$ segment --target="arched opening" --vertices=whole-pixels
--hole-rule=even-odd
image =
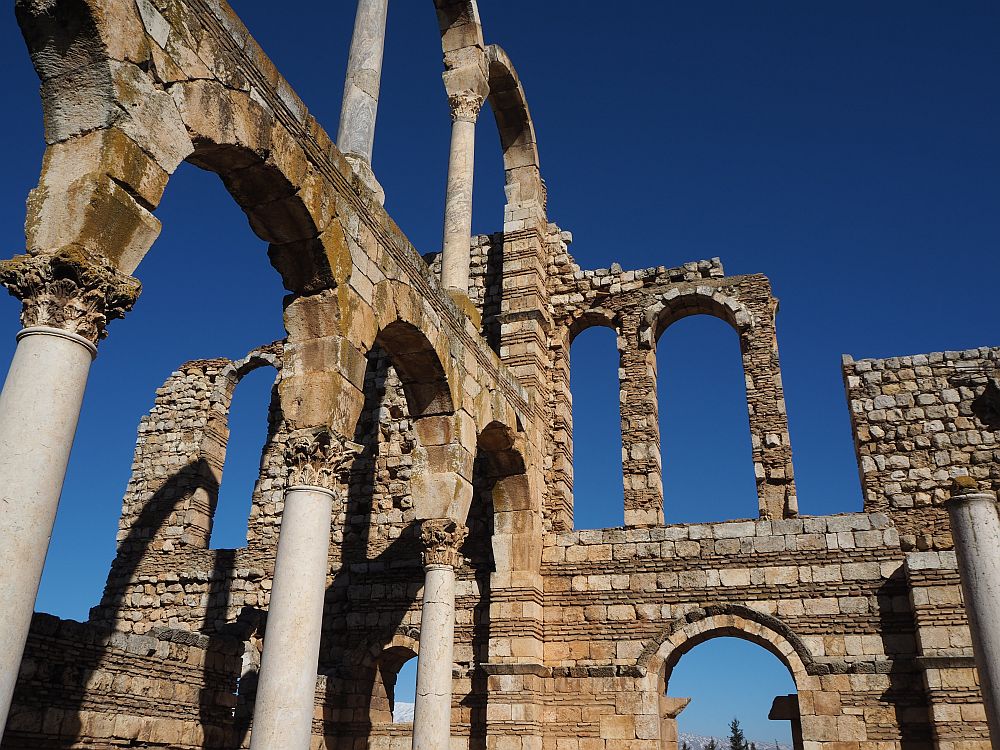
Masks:
[[[731,635],[713,635],[688,650],[676,661],[665,665],[661,703],[663,750],[680,750],[686,744],[692,750],[703,750],[713,738],[720,749],[729,747],[736,720],[748,750],[753,746],[759,750],[793,750],[801,747],[801,729],[798,725],[796,686],[788,667],[774,654],[759,644]],[[794,705],[794,713],[776,715],[775,708],[785,712]]]
[[[36,608],[63,617],[86,621],[89,608],[99,601],[108,576],[108,561],[116,556],[115,538],[105,532],[117,526],[122,508],[120,502],[129,480],[138,422],[150,409],[154,393],[184,361],[222,356],[239,357],[263,343],[283,338],[282,301],[285,294],[280,277],[268,263],[266,244],[253,234],[243,213],[216,176],[183,162],[173,176],[155,215],[164,223],[160,237],[134,273],[144,283],[140,300],[125,320],[113,322],[99,352],[100,365],[92,369],[64,489],[65,498],[102,497],[109,502],[95,503],[65,502],[57,518]],[[238,535],[245,533],[246,513],[242,513]],[[59,586],[59,581],[73,580],[71,587]],[[80,546],[81,536],[95,542]]]
[[[746,386],[738,334],[728,322],[706,314],[689,316],[667,326],[656,345],[660,446],[665,519],[667,523],[711,522],[758,516],[758,502],[747,413]]]
[[[452,413],[454,408],[446,376],[440,358],[425,334],[413,324],[398,319],[381,330],[376,339],[376,345],[387,357],[398,375],[402,392],[405,397],[411,417],[416,418]]]
[[[421,470],[422,451],[443,449],[430,436],[446,439],[454,408],[441,356],[419,326],[399,318],[394,306],[409,290],[393,288],[381,310],[380,328],[366,355],[363,407],[352,439],[363,448],[351,468],[345,505],[336,510],[333,525],[335,576],[327,592],[319,668],[327,675],[326,704],[342,706],[345,694],[351,695],[349,706],[335,712],[327,732],[356,747],[390,738],[408,738],[407,704],[412,704],[415,686],[415,654],[419,632],[419,607],[414,610],[424,579],[413,479]],[[440,426],[421,435],[418,425]],[[394,708],[401,722],[393,724]]]
[[[391,646],[382,652],[376,662],[376,675],[371,706],[371,721],[373,725],[408,725],[412,723],[416,689],[416,670],[417,660],[415,651],[410,646]]]
[[[571,343],[570,368],[570,387],[572,410],[573,519],[575,529],[607,528],[624,525],[624,483],[622,465],[622,444],[619,393],[619,355],[616,333],[613,329],[602,326],[593,326],[580,332]]]
[[[274,391],[275,371],[269,367],[258,367],[240,378],[233,392],[228,413],[228,437],[223,474],[213,515],[209,545],[210,549],[232,549],[245,546],[247,541],[247,524],[257,483],[260,476],[262,457],[271,428],[270,417],[277,396]]]

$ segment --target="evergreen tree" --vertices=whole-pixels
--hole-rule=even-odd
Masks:
[[[750,742],[749,746],[749,750],[757,750],[756,746],[754,742]]]
[[[687,741],[683,741],[681,746],[681,750],[691,750],[691,748]]]
[[[705,746],[704,750],[720,750],[717,745],[715,738],[710,738],[708,742]]]
[[[748,745],[738,719],[734,718],[730,725],[730,735],[729,744],[730,750],[749,750]]]

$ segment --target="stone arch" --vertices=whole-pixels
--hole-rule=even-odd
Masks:
[[[613,312],[604,308],[597,307],[581,311],[573,315],[567,325],[566,344],[567,351],[571,346],[574,340],[584,331],[594,327],[606,327],[612,329],[620,337],[622,328],[620,317]]]
[[[171,92],[193,145],[193,152],[186,158],[190,163],[217,174],[230,194],[245,213],[255,234],[269,244],[268,257],[290,292],[310,294],[336,286],[349,278],[351,267],[346,238],[336,216],[334,190],[310,162],[306,154],[272,113],[245,92],[231,90],[214,81],[196,80],[172,86]]]
[[[705,314],[719,318],[730,324],[742,340],[751,332],[754,326],[754,319],[749,310],[737,299],[709,287],[698,287],[684,289],[674,288],[663,294],[645,310],[640,331],[640,342],[648,348],[654,347],[657,340],[668,327],[679,320],[692,315]]]
[[[385,281],[376,286],[373,294],[374,334],[371,339],[360,343],[367,351],[377,344],[385,350],[404,384],[411,416],[415,419],[430,416],[453,414],[457,404],[461,404],[461,384],[451,372],[452,366],[450,352],[431,316],[428,305],[408,286],[399,282]]]
[[[485,48],[488,68],[489,94],[488,100],[494,115],[499,133],[504,162],[506,190],[508,204],[515,204],[533,200],[544,208],[546,200],[544,184],[541,178],[536,135],[523,87],[508,55],[500,46],[494,44]]]
[[[158,71],[152,46],[160,43],[131,3],[112,14],[93,9],[87,0],[58,0],[59,12],[53,12],[50,1],[24,0],[17,4],[19,20],[43,85],[43,105],[48,144],[38,188],[31,193],[26,224],[29,251],[52,254],[70,245],[109,260],[121,272],[131,275],[158,236],[161,225],[154,215],[170,176],[184,159],[219,175],[229,192],[248,216],[253,231],[270,244],[269,257],[289,291],[307,295],[346,281],[351,271],[350,255],[336,213],[332,189],[274,113],[252,95],[207,77],[182,78],[167,89],[150,71]],[[168,23],[149,5],[161,25]]]
[[[526,470],[525,460],[519,444],[519,436],[511,427],[499,421],[493,421],[480,432],[477,439],[477,447],[487,459],[486,469],[491,477],[498,479],[524,474]]]
[[[450,414],[454,412],[454,403],[449,387],[448,379],[440,358],[426,335],[414,324],[398,319],[381,329],[376,337],[375,344],[385,350],[401,381],[411,416],[415,419],[426,417]]]
[[[619,356],[614,365],[616,374],[621,372],[622,358],[627,350],[623,322],[617,312],[601,307],[593,307],[574,312],[560,329],[559,344],[552,347],[553,396],[556,404],[556,420],[554,425],[553,440],[557,473],[554,489],[548,495],[546,513],[552,521],[554,529],[563,530],[573,529],[574,507],[574,481],[575,436],[573,420],[572,349],[578,336],[589,329],[599,327],[611,329],[615,334],[615,344]],[[619,429],[621,429],[621,410],[619,405]],[[620,379],[615,394],[620,393],[621,385]]]
[[[149,41],[134,4],[124,4],[112,14],[88,0],[21,0],[15,4],[16,15],[41,84],[42,108],[47,146],[37,187],[29,195],[25,228],[27,248],[33,254],[54,254],[72,248],[99,262],[105,260],[125,274],[131,274],[160,232],[160,223],[152,214],[161,197],[169,176],[193,149],[170,95],[146,72],[150,54]]]
[[[810,675],[814,668],[814,659],[802,639],[797,636],[788,625],[776,617],[742,605],[728,604],[700,608],[674,620],[654,638],[649,641],[637,660],[637,665],[646,669],[648,673],[660,673],[661,688],[665,688],[671,672],[683,655],[698,645],[713,638],[727,636],[741,638],[761,646],[771,652],[789,669],[798,690],[813,688]]]
[[[372,666],[374,673],[370,711],[370,719],[373,725],[390,724],[394,721],[393,713],[395,706],[395,691],[397,678],[404,664],[417,657],[419,652],[419,634],[415,639],[403,633],[399,633],[375,656]]]
[[[531,476],[527,469],[525,437],[504,424],[493,422],[479,434],[477,442],[478,491],[488,493],[493,513],[492,553],[495,570],[493,585],[498,588],[510,583],[511,576],[517,573],[538,572],[540,564],[543,524],[540,494],[534,491]]]
[[[210,399],[210,407],[214,410],[227,410],[229,401],[235,388],[243,377],[256,370],[265,367],[272,367],[280,374],[282,366],[281,355],[283,346],[281,341],[253,350],[241,359],[232,361],[222,370],[216,378],[215,387]]]
[[[441,33],[443,51],[447,59],[449,54],[466,48],[475,47],[485,47],[480,16],[476,0],[434,0]]]

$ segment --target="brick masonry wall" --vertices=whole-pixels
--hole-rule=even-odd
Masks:
[[[965,613],[955,553],[950,551],[909,553],[906,558],[906,572],[917,631],[917,642],[932,719],[934,737],[938,750],[989,750],[991,746],[977,672],[974,663],[971,635]]]
[[[662,683],[660,678],[688,648],[713,635],[742,635],[776,651],[794,673],[801,703],[804,736],[812,743],[838,741],[837,748],[900,747],[903,740],[926,743],[930,737],[912,622],[896,531],[884,514],[855,514],[843,516],[566,533],[548,536],[544,550],[546,659],[556,678],[545,710],[550,726],[544,741],[560,748],[657,747],[649,738]],[[735,632],[729,620],[683,636],[690,623],[736,617],[743,632]],[[662,644],[681,633],[675,645],[664,654]],[[603,701],[592,698],[605,690]]]
[[[237,703],[236,691],[244,644],[238,639],[203,636],[160,628],[147,635],[126,634],[105,628],[35,614],[6,731],[1,747],[5,750],[44,750],[68,747],[66,738],[73,738],[73,748],[143,747],[179,750],[238,747],[245,728],[238,727],[232,715]]]

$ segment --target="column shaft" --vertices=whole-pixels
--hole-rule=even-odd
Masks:
[[[456,290],[467,296],[469,291],[475,146],[475,120],[459,118],[453,122],[446,198],[442,259],[442,285],[447,289]]]
[[[455,616],[455,571],[451,565],[427,565],[423,594],[413,729],[413,750],[448,750],[451,734],[452,674]]]
[[[0,397],[0,598],[3,614],[0,618],[0,735],[5,725],[33,610],[92,360],[97,352],[93,344],[79,335],[52,328],[36,327],[23,329]]]
[[[333,492],[324,488],[296,486],[286,491],[267,621],[251,738],[251,750],[306,750],[310,747],[328,561],[332,515]]]
[[[388,0],[359,0],[347,70],[341,116],[337,140],[338,147],[344,155],[356,156],[370,166],[372,158],[382,67]]]
[[[1000,520],[996,499],[992,494],[977,492],[956,493],[947,503],[963,590],[964,601],[970,624],[975,658],[993,746],[1000,747]]]

